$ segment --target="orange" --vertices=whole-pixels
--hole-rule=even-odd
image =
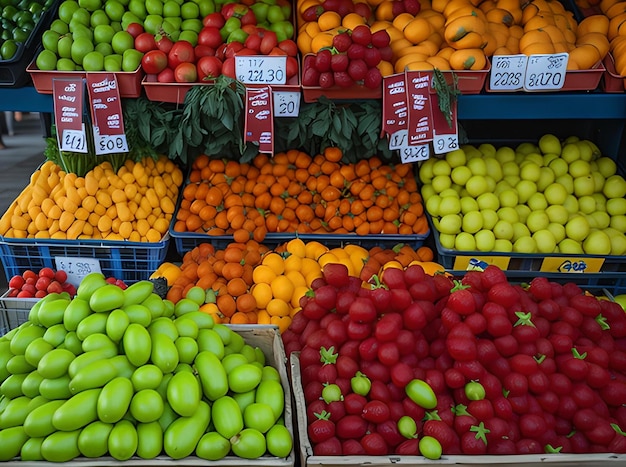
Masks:
[[[352,12],[343,17],[341,24],[342,27],[352,30],[359,25],[366,24],[365,18],[357,13]]]

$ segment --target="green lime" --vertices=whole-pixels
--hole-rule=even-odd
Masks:
[[[3,60],[8,60],[12,59],[15,55],[18,49],[18,46],[15,40],[6,40],[0,47],[0,54]]]
[[[60,58],[59,60],[58,58],[56,69],[59,71],[75,71],[76,69],[76,65],[71,59],[67,58]]]
[[[132,35],[126,31],[120,31],[115,33],[111,41],[111,44],[115,53],[122,54],[129,49],[134,49],[134,39]]]
[[[94,50],[86,54],[83,58],[82,64],[85,71],[102,71],[104,67],[104,58],[103,54],[98,51]]]
[[[82,66],[83,62],[83,58],[90,52],[94,50],[94,45],[88,38],[84,37],[79,37],[73,41],[71,49],[71,57],[75,64]]]
[[[79,3],[75,0],[64,0],[59,6],[57,16],[61,20],[67,24],[69,24],[75,11],[79,8]]]
[[[102,7],[102,4],[101,0],[78,0],[79,6],[86,9],[90,12],[94,12],[98,10]]]
[[[51,51],[56,54],[58,50],[58,43],[61,36],[59,33],[53,30],[46,30],[42,35],[41,41],[43,46],[45,50]]]
[[[118,54],[112,54],[104,56],[104,67],[105,71],[113,72],[122,71],[122,56]]]
[[[66,34],[69,32],[69,24],[58,18],[52,21],[49,29],[55,31],[61,35]]]
[[[97,43],[95,46],[95,50],[100,52],[105,58],[109,55],[114,54],[112,47],[110,43],[103,42],[101,43]]]
[[[116,0],[107,0],[104,6],[104,10],[107,15],[111,21],[121,21],[123,15],[126,10],[123,4]]]
[[[96,10],[91,15],[90,24],[93,29],[99,25],[109,25],[111,21],[110,19],[104,10]]]
[[[57,63],[57,59],[56,54],[48,50],[43,50],[37,57],[36,62],[37,68],[41,70],[51,71],[56,69]]]
[[[57,55],[61,58],[71,59],[71,48],[73,41],[72,35],[67,35],[61,36],[58,42],[57,47]]]
[[[189,1],[191,2],[186,2],[181,5],[181,17],[184,19],[198,19],[200,13],[198,5],[196,3]]]
[[[102,24],[95,27],[93,31],[93,37],[96,44],[102,43],[106,43],[110,44],[113,38],[116,33],[112,26],[108,24]]]

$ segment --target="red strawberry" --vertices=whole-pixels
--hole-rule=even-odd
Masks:
[[[342,32],[335,35],[332,42],[333,47],[339,52],[346,52],[352,43],[351,35],[347,32]]]
[[[465,316],[475,312],[476,311],[476,307],[473,295],[468,286],[463,284],[459,281],[455,281],[454,286],[450,293],[446,306],[460,315]]]
[[[352,59],[349,63],[347,70],[350,77],[355,81],[360,81],[364,79],[366,75],[368,70],[368,66],[364,60],[360,59]]]
[[[329,420],[330,413],[324,411],[321,413],[315,413],[316,420],[309,424],[307,431],[311,442],[317,444],[332,438],[335,436],[336,427],[334,423]]]
[[[376,89],[380,87],[382,83],[382,76],[378,68],[370,68],[367,73],[364,80],[364,87],[371,89]]]
[[[351,38],[353,43],[359,44],[365,46],[370,45],[371,41],[372,34],[370,28],[366,25],[362,24],[356,26],[352,31]]]

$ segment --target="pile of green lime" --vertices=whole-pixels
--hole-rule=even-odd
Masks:
[[[1,0],[0,5],[0,60],[10,60],[14,58],[18,50],[20,45],[26,42],[45,11],[52,6],[55,0]]]

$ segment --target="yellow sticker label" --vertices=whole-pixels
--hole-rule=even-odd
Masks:
[[[494,265],[503,270],[507,270],[511,258],[506,256],[457,256],[453,268],[455,270],[475,270],[482,271],[489,265]]]
[[[570,273],[599,273],[606,258],[586,257],[545,257],[541,265],[540,271],[545,272]]]

